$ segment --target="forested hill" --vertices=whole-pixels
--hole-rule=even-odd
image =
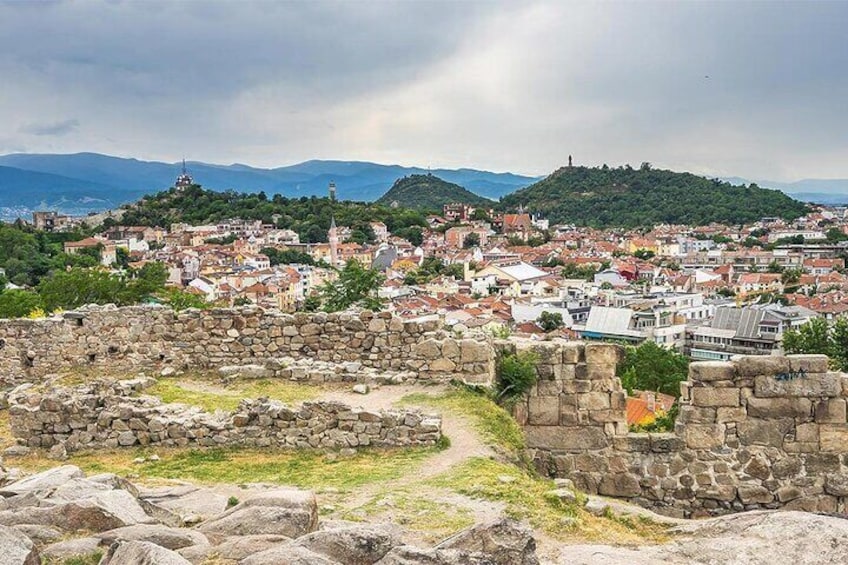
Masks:
[[[197,185],[180,190],[172,189],[144,198],[137,203],[125,206],[123,215],[120,220],[121,225],[142,225],[167,227],[174,223],[185,223],[193,225],[214,224],[226,219],[237,218],[248,220],[259,220],[267,224],[273,224],[282,229],[291,229],[298,233],[302,242],[326,242],[331,220],[334,216],[338,226],[350,226],[353,231],[350,239],[360,243],[374,240],[374,233],[369,224],[374,221],[382,221],[392,233],[405,237],[408,230],[426,226],[426,217],[420,212],[403,208],[392,208],[375,203],[344,201],[339,202],[324,198],[313,197],[287,198],[277,194],[270,198],[263,193],[251,194],[205,190]]]
[[[554,223],[569,223],[599,227],[621,226],[625,227],[648,226],[659,223],[703,225],[713,222],[736,224],[755,221],[768,216],[777,216],[791,220],[805,214],[806,206],[776,190],[763,189],[755,185],[739,186],[690,174],[650,168],[647,164],[638,169],[627,167],[611,168],[563,167],[543,180],[502,198],[502,207],[511,210],[523,204],[530,212],[540,212]]]
[[[495,202],[474,194],[457,184],[451,183],[431,174],[425,175],[411,175],[398,179],[393,185],[376,203],[391,205],[396,202],[398,205],[410,208],[433,210],[441,210],[444,204],[455,203],[463,203],[478,207],[492,208]]]

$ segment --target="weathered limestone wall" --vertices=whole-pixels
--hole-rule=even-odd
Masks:
[[[826,356],[747,356],[728,362],[692,363],[688,382],[683,383],[680,412],[674,433],[628,434],[623,392],[614,370],[621,354],[617,346],[605,344],[547,343],[514,343],[518,349],[534,349],[540,354],[539,381],[527,398],[515,408],[515,415],[526,431],[528,444],[538,468],[544,473],[571,478],[578,487],[588,492],[624,498],[674,515],[701,516],[755,508],[784,508],[826,512],[844,512],[848,507],[848,424],[846,418],[847,376],[829,371]]]
[[[130,395],[137,392],[144,380],[122,381],[116,385],[98,384],[41,391],[37,388],[18,389],[9,396],[11,431],[20,442],[31,448],[54,448],[61,445],[66,453],[83,449],[140,446],[248,446],[255,447],[344,449],[365,446],[388,447],[436,445],[441,437],[441,417],[409,410],[371,411],[355,409],[338,402],[309,402],[293,407],[265,399],[243,401],[234,412],[210,414],[199,409],[176,404],[163,404],[155,397]]]
[[[174,367],[178,369],[216,368],[225,365],[254,364],[282,357],[309,358],[332,363],[357,362],[369,367],[387,370],[412,370],[421,379],[446,379],[457,378],[476,383],[490,383],[494,369],[494,352],[489,340],[459,339],[442,330],[438,321],[405,321],[388,313],[323,313],[287,315],[251,308],[175,311],[164,307],[141,306],[137,307],[92,307],[45,320],[0,320],[0,386],[36,381],[45,375],[75,367],[103,367],[111,370]]]

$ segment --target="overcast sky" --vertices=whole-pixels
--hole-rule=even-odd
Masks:
[[[310,2],[100,2],[81,0],[74,2],[0,2],[0,152],[93,152],[169,161],[181,159],[275,167],[310,159],[352,159],[435,167],[469,167],[545,175],[574,156],[576,163],[591,165],[651,162],[657,166],[706,174],[778,180],[848,178],[848,2],[767,3],[713,2]]]

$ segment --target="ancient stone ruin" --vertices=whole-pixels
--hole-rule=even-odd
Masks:
[[[211,414],[200,409],[179,404],[163,404],[158,398],[135,395],[151,378],[113,383],[97,383],[68,388],[20,386],[8,398],[12,434],[27,447],[51,449],[64,453],[87,449],[137,446],[168,447],[198,446],[209,447],[231,446],[293,448],[349,449],[367,446],[385,447],[435,446],[441,437],[441,417],[410,410],[367,411],[337,402],[309,402],[293,407],[268,399],[244,400],[233,413],[218,412]]]
[[[68,366],[153,371],[212,368],[261,373],[264,377],[297,380],[349,380],[368,370],[388,379],[492,384],[498,356],[510,351],[533,350],[538,354],[538,384],[515,408],[515,416],[525,430],[530,454],[541,473],[570,478],[583,491],[624,498],[669,514],[693,517],[759,508],[781,508],[844,513],[848,496],[848,435],[846,375],[829,371],[826,356],[752,356],[728,362],[693,363],[682,391],[680,413],[674,433],[630,433],[626,423],[625,394],[615,373],[623,351],[613,344],[549,341],[495,340],[487,336],[461,337],[442,329],[437,321],[404,321],[389,314],[277,314],[245,309],[176,312],[160,307],[97,307],[47,320],[0,321],[0,380],[7,386],[41,382],[49,374]],[[441,432],[437,417],[404,413],[380,414],[335,405],[307,404],[297,409],[262,400],[246,403],[232,414],[173,413],[171,408],[125,394],[88,391],[40,393],[18,389],[11,414],[15,433],[27,446],[77,448],[117,445],[272,445],[282,447],[356,447],[362,445],[433,445]],[[308,364],[297,368],[285,360]]]
[[[568,477],[584,492],[624,498],[664,513],[692,517],[760,508],[782,508],[822,512],[845,512],[848,499],[848,423],[846,419],[848,376],[828,370],[828,358],[820,355],[748,356],[729,362],[692,362],[688,381],[682,384],[680,413],[673,433],[628,433],[625,411],[625,394],[614,372],[622,350],[616,345],[601,344],[524,342],[501,345],[535,350],[540,356],[539,381],[528,397],[515,408],[515,415],[524,427],[536,466],[545,474]]]

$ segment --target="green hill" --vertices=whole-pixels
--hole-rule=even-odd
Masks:
[[[648,226],[659,223],[703,225],[715,222],[734,224],[752,222],[770,215],[792,220],[806,213],[806,206],[776,190],[763,189],[753,184],[748,186],[735,186],[721,180],[712,180],[691,174],[655,169],[646,164],[639,169],[627,167],[611,168],[563,167],[539,182],[504,197],[501,202],[502,208],[509,210],[522,205],[532,212],[540,212],[554,223],[569,223],[599,227],[625,227]]]
[[[488,208],[494,206],[495,202],[477,195],[456,184],[448,182],[435,176],[429,175],[411,175],[398,179],[388,191],[376,201],[378,204],[391,205],[396,202],[401,207],[435,210],[441,210],[444,204],[455,203],[463,203],[478,207]]]

